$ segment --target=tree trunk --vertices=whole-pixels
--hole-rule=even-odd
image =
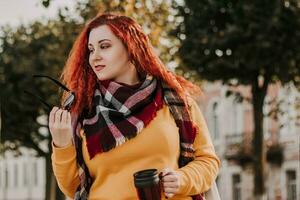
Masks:
[[[266,81],[263,86],[264,87],[259,87],[258,78],[256,78],[256,80],[252,85],[252,100],[254,124],[254,135],[252,143],[253,152],[254,160],[253,166],[254,176],[254,189],[254,193],[255,199],[260,200],[263,196],[265,192],[264,177],[265,179],[265,158],[264,153],[265,153],[264,149],[263,122],[263,108],[265,96],[266,96],[268,83]]]

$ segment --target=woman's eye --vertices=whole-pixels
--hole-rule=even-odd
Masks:
[[[109,47],[109,45],[101,45],[101,47],[100,45],[101,49],[105,49]]]

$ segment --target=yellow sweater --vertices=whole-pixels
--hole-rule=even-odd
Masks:
[[[83,139],[83,155],[93,181],[89,195],[89,199],[110,200],[136,200],[138,199],[134,185],[133,178],[134,172],[149,168],[155,168],[161,170],[168,167],[176,170],[179,174],[181,184],[178,194],[171,198],[173,200],[191,200],[190,195],[197,194],[208,190],[216,177],[220,166],[220,161],[216,155],[205,121],[198,106],[195,101],[190,98],[191,111],[192,119],[199,127],[194,143],[195,155],[195,160],[182,168],[178,168],[178,159],[180,154],[178,129],[168,108],[165,104],[162,109],[157,112],[157,116],[134,138],[128,141],[122,145],[104,153],[98,154],[90,161],[86,146],[86,141],[82,130],[81,132]],[[73,198],[75,191],[79,184],[78,169],[77,171],[75,146],[73,144],[63,148],[55,147],[52,142],[53,151],[52,156],[52,162],[53,170],[61,190],[66,195]]]

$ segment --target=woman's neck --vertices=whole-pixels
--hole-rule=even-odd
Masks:
[[[132,65],[130,69],[128,69],[132,71],[131,72],[126,74],[126,76],[123,76],[118,79],[112,80],[119,83],[122,83],[126,85],[135,85],[141,82],[141,80],[137,71],[135,67],[135,66]]]

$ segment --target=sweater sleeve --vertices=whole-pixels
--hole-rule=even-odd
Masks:
[[[60,148],[55,146],[53,142],[52,143],[52,150],[53,150],[51,158],[52,160],[52,165],[53,171],[57,181],[59,187],[64,194],[69,197],[74,198],[75,192],[80,183],[80,180],[78,175],[78,171],[76,159],[76,153],[75,146],[72,144],[66,147]]]
[[[180,178],[180,186],[178,194],[183,195],[194,195],[202,193],[208,190],[211,186],[213,182],[216,178],[220,167],[220,161],[215,152],[205,120],[197,104],[193,99],[189,99],[190,104],[191,108],[191,117],[193,121],[197,126],[197,132],[194,143],[195,156],[195,160],[192,161],[185,166],[177,170]]]

